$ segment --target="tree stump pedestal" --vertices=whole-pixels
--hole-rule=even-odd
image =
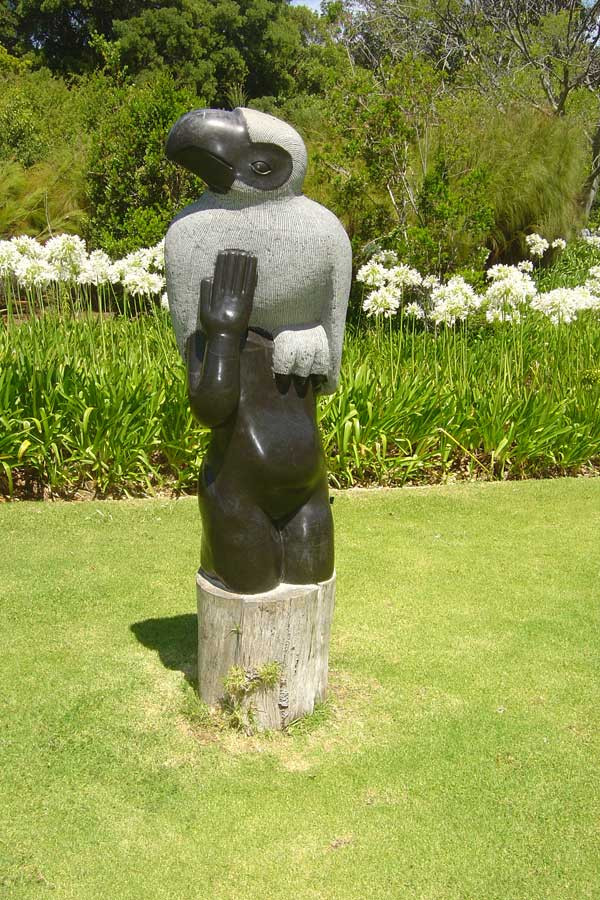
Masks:
[[[237,667],[238,676],[243,672],[248,684],[255,680],[256,690],[248,694],[246,702],[259,729],[281,730],[294,721],[312,712],[316,703],[325,699],[327,688],[329,643],[335,596],[335,574],[326,582],[307,585],[282,584],[270,591],[258,594],[236,594],[219,587],[199,572],[197,576],[198,626],[198,685],[201,698],[211,707],[227,701],[225,683],[233,667]],[[259,673],[264,670],[277,675],[267,684],[261,684]]]

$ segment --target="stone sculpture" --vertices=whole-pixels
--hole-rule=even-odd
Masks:
[[[252,668],[265,654],[259,629],[251,625],[252,610],[261,614],[272,605],[267,631],[285,633],[301,606],[310,631],[306,642],[296,635],[297,652],[305,655],[304,668],[293,662],[308,695],[290,702],[290,660],[282,660],[284,675],[276,711],[263,716],[263,724],[280,728],[289,715],[308,711],[325,690],[328,634],[334,595],[333,531],[324,458],[316,421],[316,395],[335,390],[338,379],[351,272],[351,247],[342,225],[332,213],[301,194],[308,159],[302,139],[292,127],[274,117],[249,109],[195,110],[181,117],[172,128],[167,143],[167,157],[203,178],[209,189],[174,219],[167,233],[165,249],[169,303],[179,348],[186,362],[190,403],[195,417],[213,431],[199,480],[199,499],[203,530],[199,584],[200,691],[209,702],[217,701],[227,664],[241,661]],[[228,648],[224,634],[232,619],[237,634],[243,618],[249,639]]]

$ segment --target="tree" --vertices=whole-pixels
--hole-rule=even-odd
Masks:
[[[296,77],[301,73],[303,60],[320,40],[314,36],[319,16],[309,10],[292,8],[286,0],[165,0],[149,3],[138,0],[0,0],[0,43],[12,55],[30,54],[37,63],[61,74],[84,73],[102,65],[105,50],[110,47],[112,57],[117,55],[130,76],[149,71],[167,70],[183,84],[212,101],[225,105],[230,91],[249,97],[289,95],[297,89]]]
[[[94,134],[87,174],[87,192],[90,205],[90,217],[86,235],[93,246],[102,248],[115,256],[158,241],[165,233],[170,220],[178,209],[195,199],[204,188],[201,181],[168,161],[164,149],[169,129],[181,114],[203,103],[193,92],[179,87],[168,73],[157,73],[140,86],[126,84],[112,90],[110,96],[112,109],[103,115]]]
[[[17,39],[17,32],[18,18],[16,14],[14,1],[10,0],[0,0],[0,44],[7,52],[14,50]]]
[[[365,22],[393,56],[405,53],[408,49],[434,57],[439,68],[450,77],[465,73],[491,96],[500,85],[535,108],[558,117],[564,116],[577,95],[586,90],[600,104],[600,2],[583,2],[579,0],[418,0],[414,2],[399,0],[365,0]],[[600,115],[594,126],[587,129],[591,152],[591,162],[580,202],[585,215],[589,214],[600,184]]]
[[[204,0],[179,0],[171,6],[147,7],[134,17],[117,19],[114,24],[114,36],[121,63],[131,73],[159,70],[172,72],[180,83],[191,87],[210,101],[215,96],[219,80],[224,77],[229,80],[243,79],[247,73],[243,61],[236,53],[236,59],[222,57],[223,37],[214,34],[214,6]]]
[[[292,9],[284,0],[172,0],[159,7],[146,8],[136,16],[115,21],[114,31],[121,50],[122,61],[131,72],[161,68],[169,71],[179,80],[220,104],[226,104],[232,91],[248,98],[285,95],[296,91],[296,76],[310,40],[310,22],[319,19],[314,13]]]
[[[109,38],[112,34],[112,22],[118,16],[133,16],[145,5],[142,0],[17,0],[3,0],[0,16],[2,43],[14,52],[35,54],[41,63],[56,72],[65,73],[80,72],[92,69],[98,60],[90,45],[90,39],[95,32]]]

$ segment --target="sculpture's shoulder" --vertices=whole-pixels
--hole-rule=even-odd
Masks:
[[[304,195],[295,198],[290,203],[290,207],[294,214],[299,217],[305,222],[313,222],[318,227],[320,231],[336,234],[342,233],[347,237],[345,230],[341,222],[331,210]]]
[[[167,230],[166,239],[167,244],[179,239],[185,235],[192,232],[198,226],[198,222],[214,213],[218,208],[214,196],[207,192],[198,199],[198,200],[182,209],[172,220]]]
[[[322,238],[326,241],[331,251],[335,253],[336,257],[341,265],[351,266],[352,253],[350,240],[342,223],[332,211],[317,202],[303,196],[297,199],[301,202],[298,208],[305,222],[309,223]]]
[[[302,253],[304,257],[343,271],[351,266],[350,242],[341,221],[329,209],[303,195],[236,206],[206,191],[198,200],[181,211],[172,221],[166,234],[165,253],[168,268],[202,248],[202,256],[195,255],[195,266],[200,265],[204,259],[212,269],[217,252],[225,246],[234,246],[256,253],[260,258],[263,272],[270,259],[279,260],[280,268],[291,265],[289,257]]]

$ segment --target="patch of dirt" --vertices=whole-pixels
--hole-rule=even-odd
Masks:
[[[402,792],[387,790],[382,790],[368,789],[365,794],[364,801],[366,805],[374,807],[388,807],[397,806],[408,799],[408,793],[406,790]]]
[[[43,482],[36,470],[16,466],[12,471],[13,489],[11,493],[6,475],[0,472],[0,502],[13,502],[21,500],[63,500],[77,502],[138,498],[149,499],[176,499],[183,496],[195,496],[195,483],[178,487],[174,480],[170,483],[170,473],[165,472],[164,479],[149,489],[146,485],[132,483],[102,491],[91,481],[51,488]],[[565,477],[600,477],[600,459],[595,458],[584,465],[571,467],[547,466],[538,471],[521,470],[486,474],[480,471],[472,471],[459,460],[456,464],[456,470],[430,469],[424,474],[411,479],[388,477],[383,484],[378,479],[376,473],[350,486],[340,486],[332,473],[330,480],[330,490],[332,494],[349,494],[357,496],[403,488],[414,489],[429,488],[433,486],[473,483],[496,483],[506,481],[515,481],[549,479]]]
[[[255,754],[271,754],[285,771],[309,775],[322,761],[322,754],[344,749],[363,749],[375,740],[372,729],[367,723],[367,712],[381,687],[375,679],[360,678],[344,671],[332,669],[329,674],[329,691],[326,703],[315,715],[316,722],[310,717],[295,724],[288,732],[264,732],[248,735],[229,729],[218,712],[212,713],[198,701],[198,718],[184,709],[176,718],[180,732],[199,746],[215,745],[232,758]],[[306,730],[302,727],[303,721],[307,722]],[[179,710],[183,709],[180,695]]]
[[[329,845],[329,850],[336,850],[344,848],[352,844],[353,842],[353,835],[346,835],[337,837],[332,840]]]

